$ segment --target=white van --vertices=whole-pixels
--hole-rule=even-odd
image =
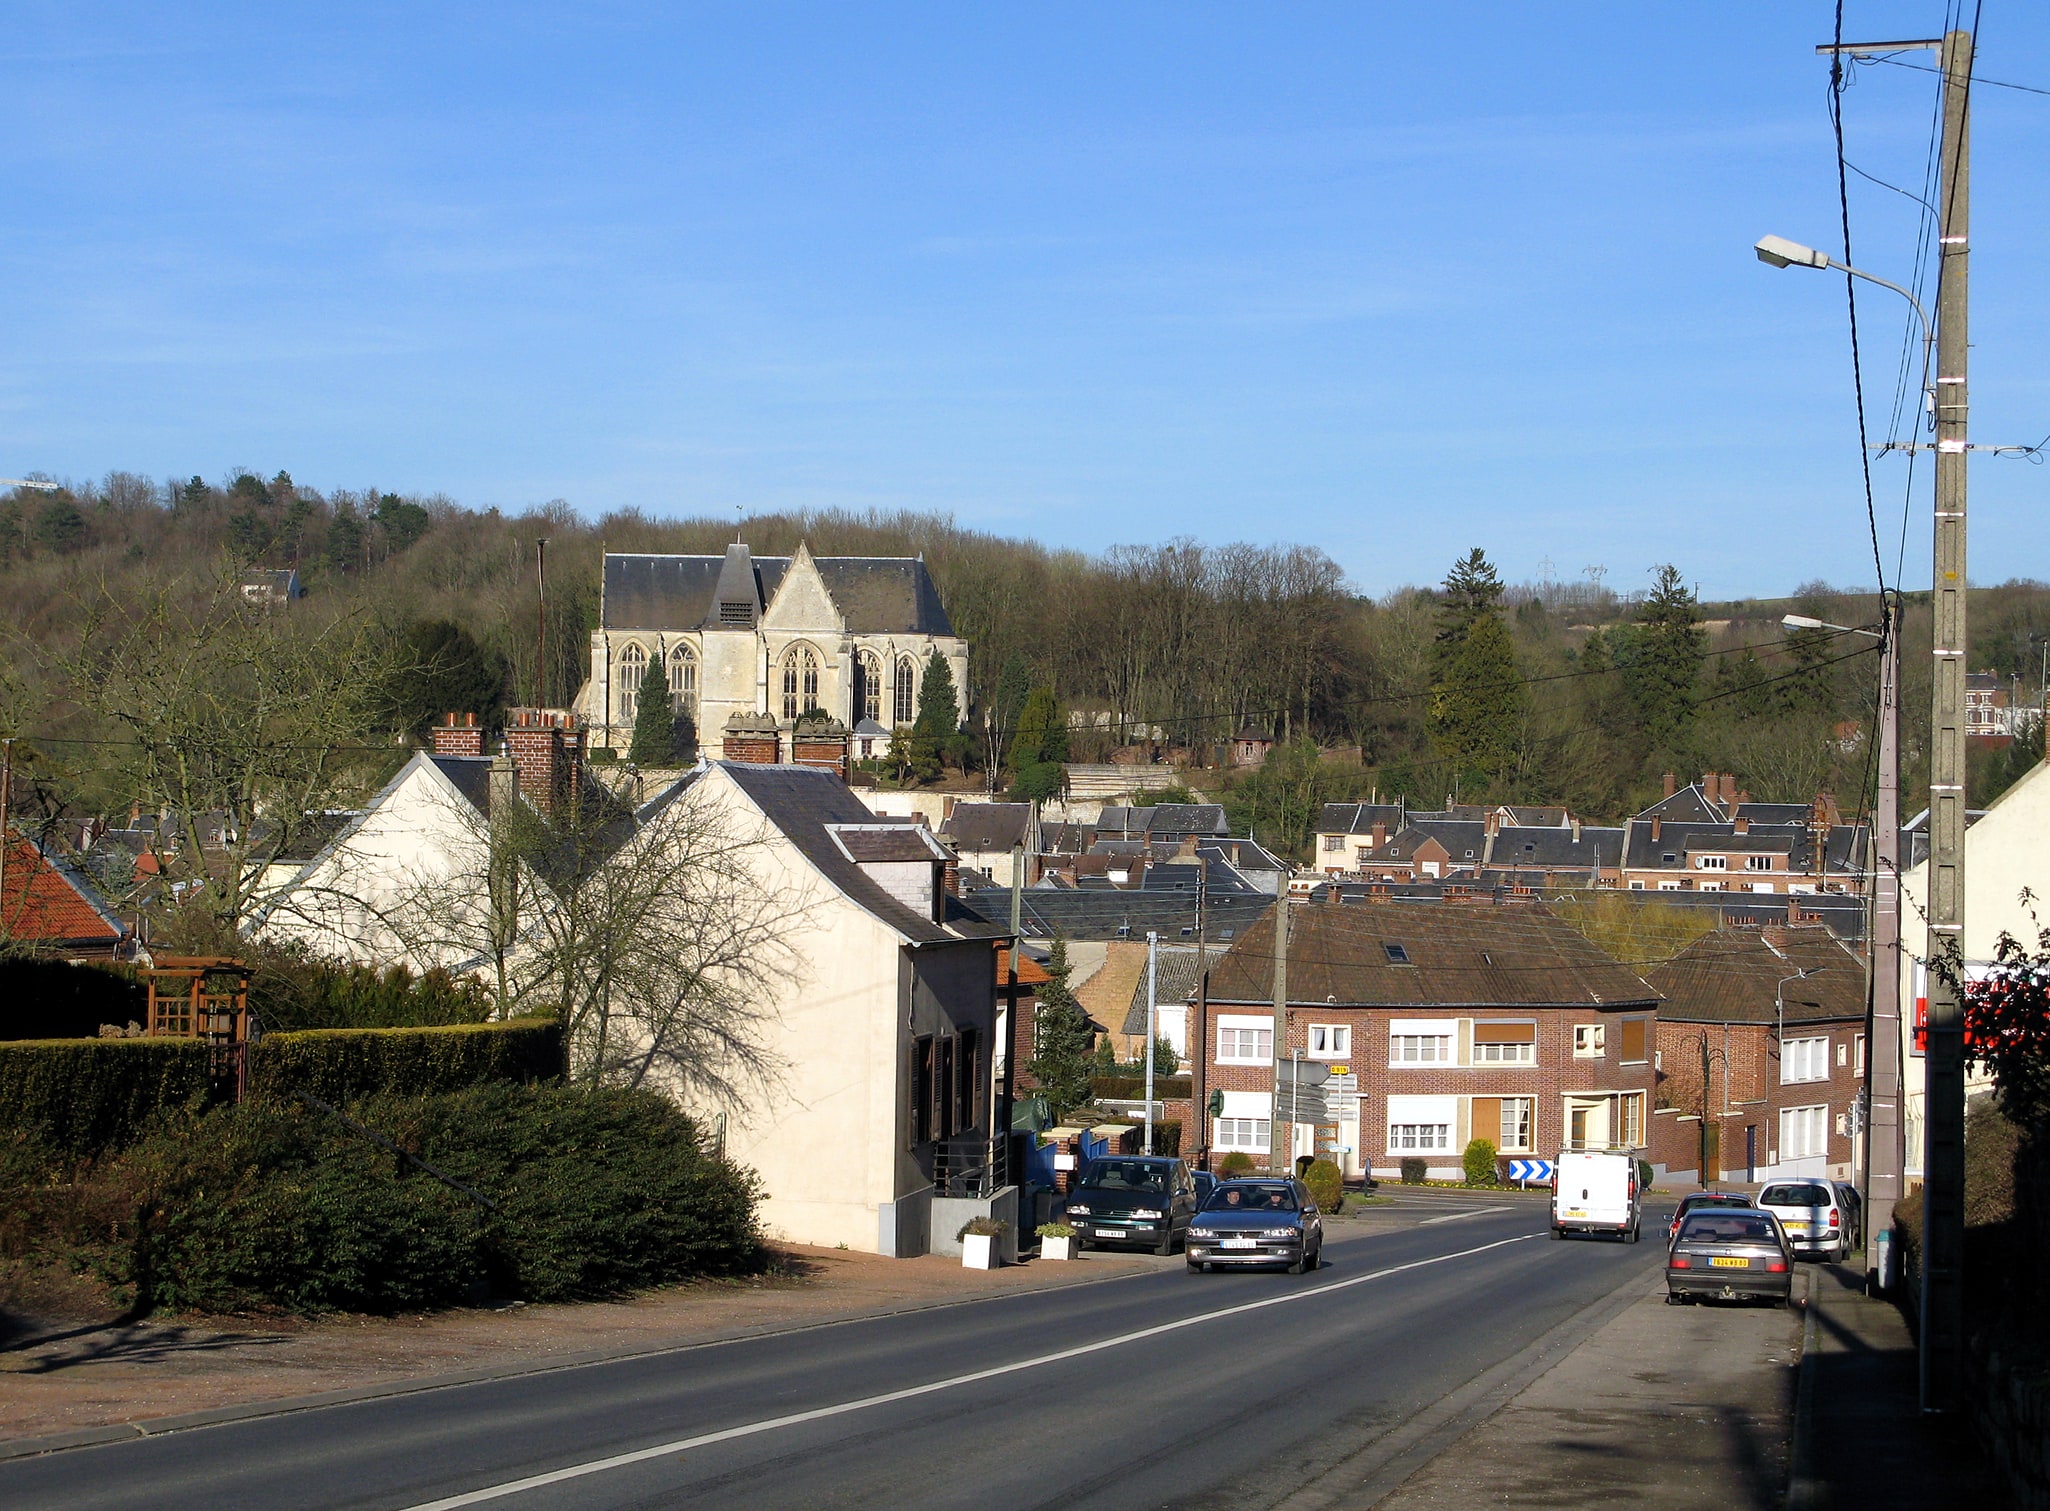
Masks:
[[[1555,1164],[1550,1235],[1557,1240],[1569,1232],[1613,1234],[1633,1244],[1638,1239],[1641,1213],[1637,1158],[1629,1152],[1564,1152]]]

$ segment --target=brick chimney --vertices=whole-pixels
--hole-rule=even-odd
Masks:
[[[1663,789],[1662,796],[1669,799],[1675,794],[1677,787],[1677,781],[1675,773],[1668,771],[1663,774],[1662,785]]]
[[[1371,830],[1371,842],[1373,849],[1378,850],[1385,846],[1387,839],[1387,824],[1383,821],[1378,820],[1373,823]]]
[[[1650,838],[1655,843],[1660,842],[1662,835],[1662,817],[1654,815],[1651,820]]]
[[[484,753],[484,731],[475,712],[449,712],[431,729],[432,753],[438,756],[481,757]]]
[[[799,720],[792,733],[792,759],[796,765],[832,771],[845,782],[849,773],[850,733],[836,718],[823,719]]]
[[[1747,835],[1750,830],[1750,819],[1746,817],[1737,817],[1734,821],[1734,832],[1738,835]]]
[[[521,794],[542,814],[552,816],[580,784],[583,755],[583,734],[575,715],[561,709],[519,708],[509,710],[505,732],[506,749],[512,760]]]
[[[1721,774],[1721,796],[1725,805],[1732,809],[1739,803],[1740,797],[1737,787],[1737,782],[1734,774],[1726,772]]]
[[[1701,788],[1708,801],[1713,803],[1718,800],[1720,793],[1720,784],[1718,772],[1704,772],[1701,779]]]
[[[776,721],[770,715],[736,712],[727,719],[723,734],[722,759],[738,764],[774,765],[780,761],[780,735]]]

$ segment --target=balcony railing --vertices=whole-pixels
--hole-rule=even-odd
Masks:
[[[987,1197],[1007,1183],[1005,1141],[984,1136],[935,1142],[932,1179],[935,1194],[940,1196]]]

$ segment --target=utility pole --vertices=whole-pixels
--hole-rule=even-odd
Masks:
[[[535,676],[535,704],[537,708],[546,706],[546,643],[545,550],[549,538],[537,538],[537,579],[538,593],[537,616],[537,660]]]
[[[0,940],[11,939],[13,932],[12,923],[7,914],[6,893],[6,872],[8,855],[11,849],[10,821],[14,739],[10,737],[0,741]],[[24,887],[25,898],[28,889]]]
[[[1286,1042],[1287,970],[1289,897],[1287,877],[1279,878],[1275,909],[1273,998],[1272,1015],[1272,1088],[1270,1096],[1270,1133],[1269,1168],[1275,1173],[1287,1173],[1292,1164],[1292,1144],[1286,1152],[1282,1148],[1280,1082]]]
[[[1207,1059],[1211,1047],[1207,1018],[1207,997],[1206,866],[1199,855],[1196,910],[1198,961],[1194,1028],[1185,1024],[1185,1047],[1189,1052],[1191,1063],[1190,1117],[1196,1132],[1195,1142],[1189,1146],[1187,1157],[1207,1163],[1208,1141]]]
[[[1144,1088],[1144,1153],[1149,1156],[1155,1152],[1154,1125],[1154,1045],[1157,1035],[1157,981],[1158,933],[1150,930],[1147,935],[1147,998]]]
[[[1958,1402],[1963,1334],[1964,1136],[1963,1012],[1957,984],[1935,967],[1948,960],[1961,961],[1965,907],[1967,568],[1967,493],[1969,193],[1969,94],[1973,46],[1971,34],[1955,30],[1942,41],[1943,101],[1937,339],[1933,671],[1927,957],[1930,962],[1924,1109],[1924,1233],[1921,1286],[1921,1403],[1925,1410],[1951,1410]]]
[[[1878,726],[1879,751],[1873,839],[1875,851],[1870,1005],[1867,1031],[1864,1196],[1868,1289],[1884,1293],[1892,1284],[1891,1232],[1894,1206],[1901,1196],[1904,1151],[1901,1112],[1901,919],[1899,869],[1899,686],[1901,609],[1897,594],[1884,601],[1881,687]],[[1883,1263],[1878,1255],[1875,1235],[1887,1235],[1888,1248]]]

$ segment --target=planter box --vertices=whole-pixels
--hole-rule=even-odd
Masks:
[[[1074,1246],[1076,1241],[1072,1235],[1065,1237],[1048,1236],[1041,1239],[1040,1258],[1052,1260],[1072,1260],[1075,1256]]]
[[[1000,1267],[1001,1259],[996,1251],[997,1235],[969,1234],[961,1238],[963,1268],[990,1270]]]

